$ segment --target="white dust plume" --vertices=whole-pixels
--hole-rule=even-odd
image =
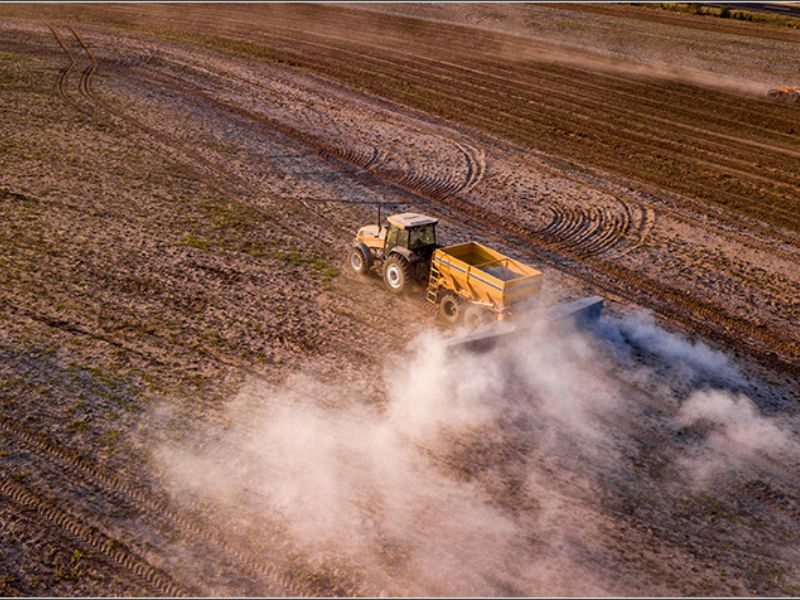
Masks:
[[[631,442],[626,432],[642,426],[642,409],[626,378],[626,355],[639,345],[659,359],[706,382],[710,371],[716,380],[739,381],[741,377],[724,356],[705,345],[662,330],[648,315],[602,319],[593,332],[552,332],[543,328],[482,354],[448,351],[442,337],[430,332],[415,338],[406,350],[386,359],[380,397],[367,397],[360,386],[343,381],[326,383],[308,374],[291,376],[279,387],[252,379],[224,409],[224,427],[198,426],[188,441],[158,445],[153,456],[160,478],[174,497],[212,505],[214,516],[248,545],[262,547],[263,556],[289,567],[300,582],[313,580],[313,570],[331,564],[358,583],[344,584],[341,593],[408,595],[481,595],[604,594],[614,590],[613,574],[597,566],[608,553],[608,533],[614,522],[599,499],[610,475],[618,477]],[[682,404],[666,387],[663,398],[681,427],[693,427],[705,419],[718,427],[685,457],[672,447],[675,462],[721,454],[744,457],[763,450],[767,438],[781,451],[797,447],[782,426],[760,415],[748,399],[696,388]],[[629,379],[638,381],[654,373],[637,366]],[[672,421],[654,425],[668,430]]]

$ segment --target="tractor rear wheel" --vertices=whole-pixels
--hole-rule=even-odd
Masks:
[[[384,283],[390,292],[397,294],[403,293],[411,279],[411,269],[409,263],[403,258],[397,255],[391,255],[384,264],[383,273]]]
[[[447,292],[442,298],[439,305],[439,314],[442,319],[452,324],[458,323],[462,315],[463,310],[462,301],[459,297],[452,293]]]

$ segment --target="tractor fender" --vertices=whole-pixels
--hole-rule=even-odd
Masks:
[[[368,270],[372,267],[374,260],[372,253],[365,243],[358,241],[354,245],[354,247],[360,250],[364,258],[365,264]]]
[[[389,256],[396,254],[402,256],[408,263],[413,264],[419,261],[421,257],[412,251],[407,248],[399,247],[395,247],[390,250]]]

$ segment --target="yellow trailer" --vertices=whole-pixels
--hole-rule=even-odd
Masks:
[[[543,274],[536,269],[506,256],[477,242],[469,242],[437,249],[433,252],[426,299],[433,304],[439,303],[441,316],[453,323],[462,319],[469,324],[476,324],[492,317],[502,320],[511,315],[513,307],[537,292],[541,287]]]

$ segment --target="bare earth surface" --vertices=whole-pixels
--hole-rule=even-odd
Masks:
[[[629,6],[418,5],[134,5],[0,6],[0,595],[102,595],[599,594],[800,594],[800,421],[797,416],[800,364],[800,109],[768,100],[768,87],[800,83],[800,31]],[[387,201],[393,212],[412,210],[437,216],[445,243],[476,239],[546,272],[545,302],[595,293],[607,297],[607,316],[590,334],[522,341],[482,359],[445,357],[429,332],[440,328],[422,292],[397,299],[375,278],[361,280],[347,274],[342,259],[357,227],[376,218],[372,206],[324,200]]]

